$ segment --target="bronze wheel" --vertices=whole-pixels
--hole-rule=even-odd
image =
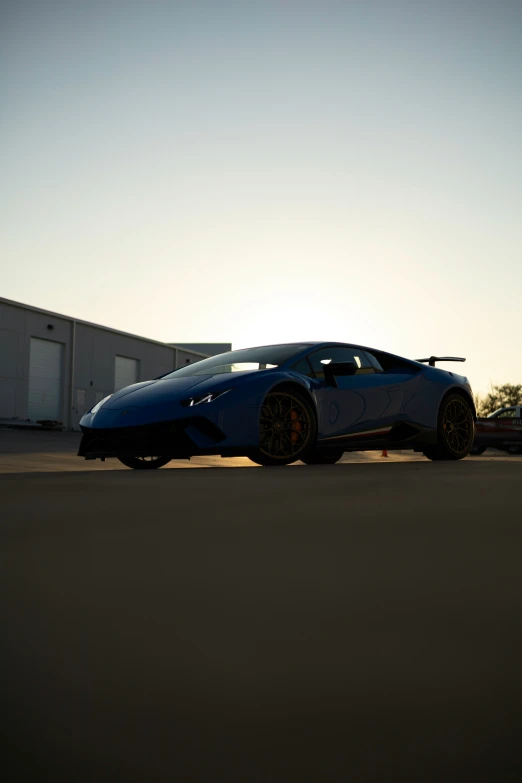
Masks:
[[[475,435],[475,430],[473,414],[470,403],[460,394],[454,393],[444,398],[439,411],[438,424],[438,441],[437,445],[426,447],[423,452],[430,460],[458,460],[468,455],[472,449]]]
[[[446,441],[451,451],[457,454],[464,453],[469,453],[472,444],[473,428],[473,421],[470,415],[469,406],[463,398],[456,394],[452,399],[448,401],[444,409],[443,416],[443,427]]]
[[[259,439],[259,447],[255,454],[250,455],[251,459],[261,465],[285,465],[296,461],[306,454],[311,445],[315,442],[316,434],[316,424],[314,412],[309,402],[297,392],[275,390],[267,395],[263,403],[260,416]]]

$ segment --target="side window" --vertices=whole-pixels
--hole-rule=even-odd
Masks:
[[[313,377],[313,374],[311,366],[307,358],[305,357],[300,360],[294,365],[293,365],[291,369],[301,374],[309,377]]]
[[[369,361],[369,362],[374,369],[375,371],[380,373],[384,372],[383,368],[377,359],[377,358],[367,351],[365,351],[365,354]]]
[[[498,414],[497,418],[501,419],[506,418],[512,418],[516,416],[516,408],[513,407],[503,411],[502,412]]]
[[[324,379],[324,364],[332,362],[351,362],[356,364],[358,368],[356,374],[366,374],[375,372],[364,352],[359,349],[340,346],[333,346],[329,348],[322,348],[309,356],[315,378],[320,379]]]

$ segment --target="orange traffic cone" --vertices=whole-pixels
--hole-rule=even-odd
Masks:
[[[384,457],[388,457],[388,453],[386,449],[383,449],[381,456]]]

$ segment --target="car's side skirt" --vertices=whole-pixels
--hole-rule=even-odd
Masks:
[[[342,447],[347,451],[367,450],[383,448],[401,448],[422,450],[422,446],[437,443],[437,434],[435,430],[430,429],[404,422],[397,422],[393,424],[339,435],[318,440],[318,446],[325,449]]]

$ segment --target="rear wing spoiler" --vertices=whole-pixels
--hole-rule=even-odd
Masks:
[[[434,367],[437,362],[446,361],[461,362],[465,362],[467,359],[460,357],[442,357],[432,356],[428,358],[417,359],[416,361],[423,363],[429,363],[429,366]]]

